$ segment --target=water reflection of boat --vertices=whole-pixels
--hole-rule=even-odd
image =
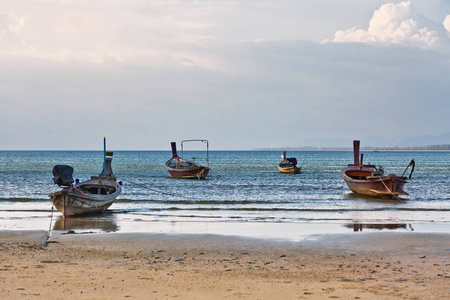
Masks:
[[[65,218],[61,218],[56,221],[54,225],[52,230],[75,230],[79,229],[88,230],[100,230],[106,232],[115,232],[119,230],[119,227],[116,222],[116,219],[111,216],[102,216],[101,217],[95,216],[97,217],[87,217]]]
[[[346,224],[344,225],[345,227],[353,229],[353,231],[363,231],[363,229],[378,230],[394,230],[401,229],[413,231],[414,230],[411,225],[412,224],[370,224],[355,223],[351,224]]]
[[[209,145],[207,140],[183,140],[181,143],[182,153],[182,157],[178,156],[175,142],[171,142],[172,152],[172,158],[167,161],[165,165],[172,178],[193,179],[205,179],[209,172],[211,168],[199,164],[195,162],[195,157],[190,160],[183,158],[183,143],[187,142],[198,141],[206,143],[207,147],[207,156],[206,161],[209,162]]]
[[[284,151],[282,156],[283,160],[278,164],[278,168],[280,172],[281,173],[292,174],[296,174],[300,173],[301,169],[301,166],[298,166],[297,161],[298,160],[294,157],[289,157],[289,159],[286,155],[286,151]]]
[[[403,186],[407,183],[408,178],[403,176],[407,169],[412,165],[412,170],[409,178],[410,180],[414,167],[414,160],[411,161],[402,176],[398,176],[394,174],[384,175],[384,170],[380,165],[378,168],[374,165],[363,165],[363,154],[361,154],[361,158],[359,158],[359,149],[360,141],[353,141],[354,153],[354,164],[350,164],[341,171],[340,175],[345,181],[351,191],[358,194],[374,196],[389,196],[408,195],[408,193],[403,190]]]
[[[73,167],[66,165],[57,165],[53,168],[54,182],[63,189],[49,195],[55,208],[59,211],[66,217],[77,215],[82,215],[102,212],[111,206],[115,201],[117,197],[121,192],[121,182],[117,183],[111,167],[113,152],[106,152],[106,138],[104,141],[104,161],[102,173],[98,176],[92,176],[90,180],[74,184],[73,176]]]

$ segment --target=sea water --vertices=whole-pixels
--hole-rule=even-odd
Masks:
[[[123,191],[114,204],[103,214],[86,217],[63,219],[61,214],[54,209],[48,195],[60,188],[53,183],[52,167],[58,164],[67,164],[74,168],[73,179],[86,180],[102,171],[103,151],[0,151],[0,230],[50,229],[55,230],[77,229],[82,230],[112,231],[238,234],[248,231],[248,235],[292,235],[292,229],[317,233],[380,230],[405,230],[450,232],[450,152],[364,151],[364,162],[383,166],[386,173],[402,175],[411,160],[415,160],[416,165],[411,179],[403,188],[410,194],[399,199],[371,198],[353,194],[338,173],[353,161],[353,153],[349,151],[288,151],[288,157],[296,157],[303,170],[300,174],[280,174],[276,166],[281,160],[281,151],[210,151],[206,162],[206,151],[184,151],[183,156],[203,164],[209,164],[211,171],[207,180],[171,179],[163,164],[171,157],[171,151],[115,151],[112,165],[113,171],[118,180],[123,182]],[[411,168],[404,174],[409,176]]]

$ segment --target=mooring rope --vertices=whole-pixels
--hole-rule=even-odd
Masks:
[[[403,177],[406,172],[411,165],[412,167],[412,168],[411,172],[409,176],[409,178],[410,180],[413,172],[414,172],[415,162],[413,158],[404,171],[401,177]],[[401,201],[402,199],[396,196],[386,185],[382,179],[381,175],[380,178],[380,179],[383,184],[385,187],[396,199]]]
[[[303,160],[300,166],[302,169],[303,164],[307,157],[307,155]]]
[[[174,193],[171,193],[153,189],[143,184],[141,184],[128,180],[121,179],[123,180],[121,181],[127,182],[129,183],[140,187],[154,192],[169,196],[178,197],[182,198],[181,197],[190,199],[195,200],[202,200],[199,198],[192,197],[185,195],[181,196]]]
[[[49,229],[47,233],[46,239],[43,241],[42,246],[42,247],[46,247],[49,242],[50,238],[52,223],[54,208],[53,204],[52,207],[50,221]]]
[[[145,185],[134,182],[130,180],[126,180],[122,179],[122,181],[135,185],[148,190],[165,195],[176,197],[182,197],[194,200],[201,200],[200,198],[192,197],[186,195],[182,196],[176,194],[153,189]],[[52,229],[52,225],[54,212],[54,206],[52,205],[51,215],[49,228],[45,239],[42,244],[42,247],[46,247],[50,241],[50,237]]]
[[[381,181],[387,190],[388,191],[393,195],[391,196],[394,196],[397,200],[401,201],[402,199],[396,196],[387,186],[384,182],[381,176],[379,176]]]

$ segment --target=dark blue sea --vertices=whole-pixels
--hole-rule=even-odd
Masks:
[[[385,172],[401,175],[411,160],[415,160],[416,164],[412,179],[404,186],[409,195],[396,199],[383,199],[363,197],[352,194],[338,173],[353,161],[353,153],[349,151],[288,152],[288,156],[294,156],[302,166],[301,174],[279,174],[277,165],[281,160],[281,151],[209,151],[210,177],[206,180],[171,179],[163,164],[171,157],[171,151],[115,151],[112,166],[117,179],[123,182],[123,192],[107,212],[99,215],[64,220],[61,214],[53,209],[48,195],[60,188],[53,184],[52,167],[57,164],[68,164],[74,168],[74,178],[85,180],[102,172],[103,151],[0,151],[0,230],[65,230],[69,229],[111,232],[157,232],[234,234],[291,236],[302,230],[314,233],[395,230],[450,232],[450,152],[382,152],[364,151],[364,162],[384,166]],[[195,157],[199,163],[206,163],[206,152],[202,151],[183,152],[185,158]]]

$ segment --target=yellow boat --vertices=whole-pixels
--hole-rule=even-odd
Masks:
[[[278,164],[278,168],[280,172],[281,173],[292,174],[296,174],[300,173],[301,169],[301,167],[297,165],[297,159],[293,157],[289,158],[286,157],[286,152],[284,151],[282,156],[283,160],[283,161]]]

